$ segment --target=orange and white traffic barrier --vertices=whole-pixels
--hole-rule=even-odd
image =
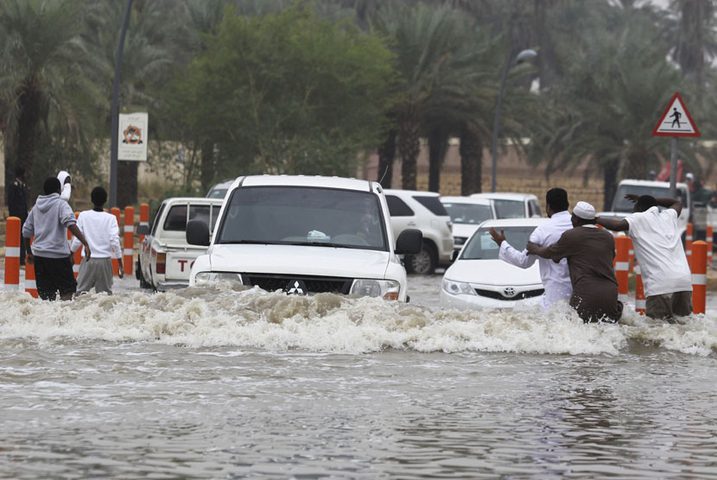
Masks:
[[[149,227],[150,207],[148,203],[142,203],[140,205],[139,222],[139,226],[148,229]],[[140,234],[139,239],[140,245],[144,240],[145,234]]]
[[[134,247],[134,207],[130,206],[126,206],[124,214],[124,239],[123,262],[124,271],[126,275],[133,275]]]
[[[117,221],[118,229],[121,224],[122,226],[121,217],[121,210],[117,207],[112,207],[110,211],[115,217]],[[113,275],[118,278],[119,275],[119,259],[112,258],[112,263]]]
[[[29,294],[34,298],[38,298],[38,293],[36,283],[36,277],[35,273],[34,264],[26,263],[25,268],[25,275],[24,284],[25,292]],[[30,242],[34,241],[34,237]]]
[[[691,265],[693,290],[693,313],[700,314],[704,314],[706,310],[706,301],[707,257],[707,243],[703,241],[695,241],[692,245],[693,252]]]
[[[641,270],[639,264],[635,262],[634,270],[636,282],[635,285],[635,310],[638,314],[643,315],[646,313],[646,300],[643,283],[641,275]]]
[[[633,242],[630,236],[625,237],[628,238],[629,242],[629,249],[628,256],[629,268],[628,270],[631,274],[634,270],[634,267],[636,263],[634,252]]]
[[[686,228],[685,247],[685,253],[687,258],[688,264],[691,264],[692,249],[693,237],[693,223],[688,223]]]
[[[708,268],[713,268],[713,227],[711,226],[707,226],[706,233],[706,242],[708,245],[708,249],[707,253],[708,257],[708,263],[707,261]]]
[[[20,277],[20,257],[21,251],[20,247],[21,237],[21,220],[17,217],[12,216],[7,218],[6,225],[5,267],[4,280],[6,290],[18,290]]]
[[[615,238],[615,247],[616,251],[615,258],[615,274],[618,285],[618,297],[623,303],[627,300],[629,291],[628,288],[629,262],[629,246],[630,240],[627,236],[620,235]]]

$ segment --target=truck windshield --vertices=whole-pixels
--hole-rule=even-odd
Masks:
[[[496,214],[496,218],[500,219],[504,219],[525,218],[526,216],[524,202],[519,200],[513,200],[495,199],[493,202]]]
[[[612,211],[626,213],[632,213],[634,206],[633,202],[625,198],[625,194],[634,194],[639,196],[646,195],[650,195],[656,198],[660,198],[669,197],[669,187],[641,185],[632,185],[624,184],[619,186],[613,200]],[[686,193],[683,188],[678,188],[677,191],[678,196],[684,206],[688,207],[686,200]]]
[[[460,258],[466,260],[494,260],[499,258],[499,247],[491,237],[488,228],[484,228],[476,231],[463,250]],[[504,231],[508,243],[518,251],[522,251],[526,248],[528,240],[536,226],[522,226],[516,227],[496,228]]]
[[[268,186],[238,188],[231,195],[220,225],[216,243],[225,244],[237,243],[324,246],[388,251],[388,244],[378,195],[372,193],[349,190],[309,187]]]
[[[478,225],[484,221],[492,218],[492,211],[489,205],[485,205],[465,203],[445,203],[444,206],[451,218],[451,221],[456,224],[467,224]]]

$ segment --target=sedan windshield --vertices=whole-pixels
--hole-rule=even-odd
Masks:
[[[450,216],[452,222],[456,224],[465,224],[478,225],[484,221],[492,218],[492,212],[489,205],[484,205],[465,203],[444,203],[444,206]]]
[[[519,200],[493,200],[497,219],[502,219],[525,218],[526,216],[524,202]]]
[[[460,258],[467,260],[475,260],[498,259],[499,247],[493,240],[489,233],[488,229],[478,229],[464,248]],[[508,227],[503,229],[508,243],[518,251],[523,251],[526,247],[530,235],[536,227],[532,226],[527,227]]]
[[[327,246],[388,251],[388,245],[378,196],[369,192],[323,188],[271,186],[267,187],[247,187],[236,189],[229,200],[218,234],[216,243],[237,243]]]

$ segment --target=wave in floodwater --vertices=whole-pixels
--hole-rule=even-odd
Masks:
[[[194,347],[236,346],[276,351],[299,350],[353,354],[396,349],[421,352],[510,352],[552,354],[617,354],[628,351],[636,344],[703,356],[717,352],[717,316],[694,315],[683,324],[668,324],[647,319],[626,311],[621,324],[584,324],[567,305],[547,312],[536,309],[505,311],[484,311],[432,310],[427,308],[367,298],[351,298],[330,294],[308,297],[269,293],[256,289],[242,291],[190,288],[177,291],[150,295],[138,292],[107,295],[85,295],[71,302],[42,302],[21,293],[0,293],[0,341],[23,340],[53,344],[71,341],[153,342]]]

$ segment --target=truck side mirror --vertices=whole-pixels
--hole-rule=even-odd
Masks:
[[[140,235],[149,235],[150,231],[150,230],[148,225],[138,225],[138,227],[136,229],[137,234]]]
[[[421,231],[417,229],[405,229],[399,236],[396,242],[396,249],[395,253],[401,255],[414,255],[421,252],[423,236]]]
[[[187,223],[186,230],[186,239],[188,244],[202,246],[210,246],[210,237],[208,224],[200,220],[191,220]]]

